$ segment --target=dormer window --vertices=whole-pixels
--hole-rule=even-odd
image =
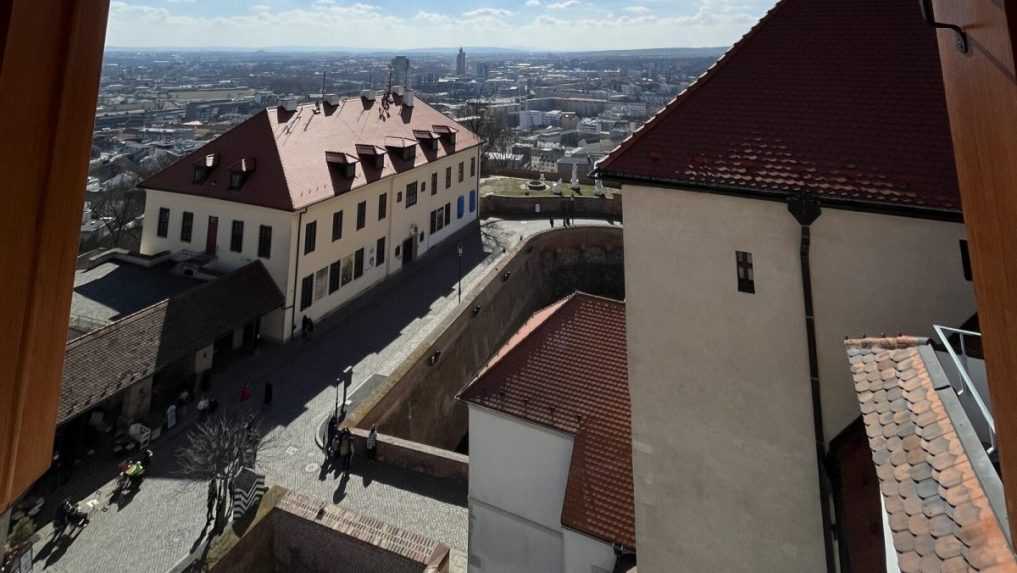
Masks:
[[[414,135],[422,147],[430,151],[436,151],[439,137],[434,132],[427,130],[413,130]]]
[[[416,141],[412,139],[393,137],[388,137],[386,140],[386,147],[394,152],[396,156],[405,161],[411,161],[415,158]]]
[[[252,158],[243,158],[230,170],[230,179],[229,188],[235,190],[240,189],[249,176],[255,169],[255,160]]]
[[[454,147],[456,143],[456,136],[457,130],[451,126],[443,125],[434,125],[431,130],[438,135],[442,142],[449,146]]]
[[[199,184],[204,183],[208,178],[213,170],[218,164],[219,158],[219,154],[215,153],[211,153],[206,155],[203,163],[195,164],[193,171],[192,183]]]
[[[341,152],[325,151],[326,160],[330,167],[336,170],[340,176],[352,180],[355,176],[358,159],[354,156]]]
[[[377,169],[382,169],[384,166],[385,149],[374,145],[364,144],[356,144],[357,154],[366,166],[371,166]]]

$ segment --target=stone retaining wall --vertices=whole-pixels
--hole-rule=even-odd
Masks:
[[[565,203],[571,203],[573,218],[600,219],[614,221],[622,221],[622,196],[617,192],[608,197],[591,197],[581,196],[570,199],[557,196],[516,196],[491,194],[482,196],[480,207],[482,217],[496,217],[514,219],[545,219],[551,216],[561,217]],[[537,214],[536,206],[540,206]]]

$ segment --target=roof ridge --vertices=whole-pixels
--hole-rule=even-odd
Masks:
[[[730,60],[732,56],[742,49],[755,35],[762,26],[773,17],[778,10],[789,4],[789,0],[778,0],[752,27],[691,84],[678,94],[662,109],[656,113],[633,133],[627,137],[599,161],[595,165],[595,171],[599,171],[615,161],[642,137],[653,129],[683,103],[689,99],[693,93],[699,89],[716,75]]]

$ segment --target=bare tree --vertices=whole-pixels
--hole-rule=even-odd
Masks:
[[[93,215],[101,220],[106,230],[100,242],[103,247],[119,247],[131,250],[136,249],[140,241],[141,225],[135,223],[136,219],[144,212],[145,202],[144,192],[138,189],[111,189],[103,192],[92,204]]]
[[[259,426],[257,416],[250,414],[235,416],[220,414],[198,423],[196,427],[187,434],[187,443],[177,451],[178,470],[183,477],[202,482],[209,482],[216,492],[215,529],[219,529],[225,522],[226,511],[231,497],[232,480],[243,467],[253,467],[258,454],[268,445]]]

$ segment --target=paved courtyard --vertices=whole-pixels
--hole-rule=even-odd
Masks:
[[[320,323],[312,341],[295,341],[285,345],[263,345],[257,354],[239,359],[215,376],[213,392],[226,410],[258,408],[265,381],[274,383],[274,402],[262,411],[269,444],[258,458],[258,470],[265,473],[268,481],[379,518],[391,524],[423,534],[452,546],[456,563],[465,561],[468,523],[465,489],[430,477],[357,459],[350,480],[320,475],[322,456],[315,443],[315,433],[335,405],[335,378],[347,364],[355,367],[350,399],[354,405],[368,393],[357,390],[373,374],[388,375],[456,308],[458,267],[454,246],[395,280],[399,282],[358,308]],[[153,470],[136,496],[123,506],[107,504],[115,468],[110,465],[81,468],[73,481],[48,499],[69,496],[92,506],[92,523],[69,543],[52,543],[50,526],[43,527],[35,547],[36,568],[56,572],[164,572],[184,558],[203,535],[206,485],[176,477],[173,453],[184,441],[185,431],[174,432],[154,443]],[[489,219],[482,222],[480,236],[464,242],[463,292],[472,291],[504,256],[505,250],[529,235],[548,228],[548,221],[505,221]],[[255,399],[239,404],[240,387],[249,382]],[[577,221],[577,224],[605,224],[597,221]]]

